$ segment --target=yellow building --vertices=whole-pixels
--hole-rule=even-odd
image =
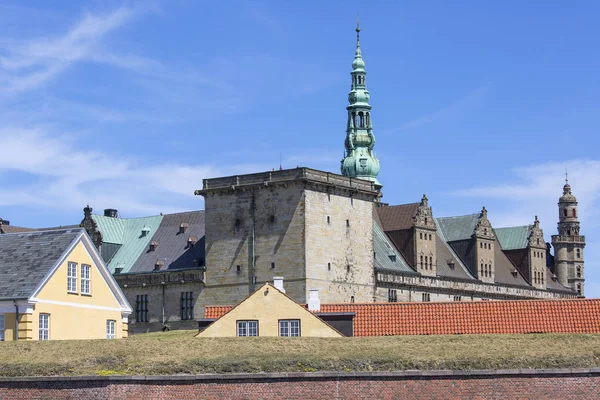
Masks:
[[[196,337],[224,337],[247,336],[268,336],[272,337],[283,336],[324,337],[342,337],[343,335],[304,307],[285,295],[281,285],[279,289],[268,283],[264,285],[202,331]]]
[[[83,228],[5,234],[0,234],[0,341],[25,340],[46,340],[120,338],[127,337],[127,319],[132,310],[124,295],[102,260],[91,240]]]

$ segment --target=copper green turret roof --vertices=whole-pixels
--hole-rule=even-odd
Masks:
[[[357,37],[355,55],[352,65],[351,75],[352,79],[351,90],[348,97],[349,103],[347,107],[348,116],[346,134],[344,157],[341,162],[341,171],[343,176],[355,177],[371,181],[379,187],[382,187],[377,178],[380,168],[379,162],[374,153],[375,138],[372,130],[370,96],[366,86],[366,71],[360,45],[360,28],[357,22]]]

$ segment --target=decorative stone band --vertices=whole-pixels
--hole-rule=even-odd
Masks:
[[[149,285],[178,284],[197,282],[203,282],[205,267],[198,267],[198,268],[187,270],[156,272],[123,274],[116,274],[114,276],[120,287],[130,288]]]
[[[560,242],[565,242],[570,243],[574,242],[579,243],[585,243],[585,236],[576,235],[552,235],[552,241],[553,243]]]
[[[447,278],[419,276],[410,276],[377,271],[376,274],[376,283],[378,287],[385,287],[412,290],[419,292],[435,293],[460,295],[464,296],[471,295],[478,297],[494,299],[523,299],[527,298],[536,299],[555,299],[576,298],[577,294],[570,292],[555,291],[551,289],[545,290],[540,290],[533,287],[525,287],[505,285],[495,283],[475,282],[471,281]]]
[[[374,183],[370,181],[312,169],[303,167],[301,168],[242,175],[209,179],[203,179],[203,190],[195,190],[195,195],[205,195],[214,191],[243,189],[259,186],[266,186],[296,182],[308,182],[358,192],[376,197],[379,193]]]

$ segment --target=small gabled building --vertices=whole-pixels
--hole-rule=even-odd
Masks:
[[[0,341],[25,340],[43,340],[123,338],[128,336],[128,316],[132,310],[123,293],[103,261],[84,229],[68,229],[0,234]]]
[[[285,294],[282,284],[277,285],[278,281],[275,277],[276,286],[266,283],[235,306],[228,308],[226,312],[199,333],[196,337],[233,337],[237,336],[298,337],[342,337],[343,335],[327,323]],[[201,324],[207,320],[199,320]]]

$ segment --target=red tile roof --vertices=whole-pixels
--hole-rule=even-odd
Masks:
[[[600,333],[600,299],[574,299],[572,300],[519,300],[424,303],[407,303],[323,304],[319,312],[327,313],[336,312],[355,312],[354,325],[354,336],[413,335],[462,334],[511,334],[534,333]],[[218,318],[229,310],[232,306],[209,306],[205,308],[206,318]]]

